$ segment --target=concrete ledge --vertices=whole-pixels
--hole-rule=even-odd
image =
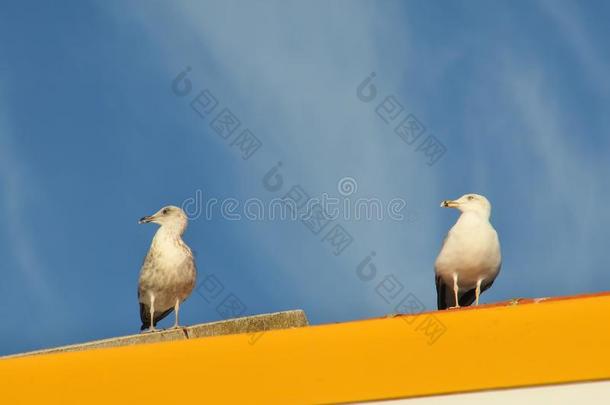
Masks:
[[[308,326],[308,321],[304,310],[291,310],[281,312],[251,316],[201,324],[175,329],[168,329],[150,333],[144,333],[94,341],[78,344],[70,345],[0,357],[2,359],[60,352],[67,352],[110,347],[135,345],[136,344],[162,342],[232,334],[247,333],[250,343],[254,344],[262,335],[265,331],[279,329],[283,329]]]

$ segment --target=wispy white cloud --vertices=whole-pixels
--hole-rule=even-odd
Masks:
[[[541,65],[528,69],[512,65],[505,73],[505,91],[512,101],[516,120],[522,124],[522,134],[516,138],[530,149],[531,161],[537,162],[537,170],[532,170],[532,164],[525,167],[516,167],[513,175],[529,180],[529,186],[518,200],[527,202],[527,214],[534,216],[523,225],[530,227],[526,239],[535,246],[526,261],[535,273],[535,280],[546,282],[550,291],[593,291],[600,287],[592,281],[603,276],[604,270],[597,265],[603,261],[604,249],[600,236],[603,232],[602,225],[610,222],[608,211],[598,209],[600,203],[610,198],[610,190],[604,187],[606,183],[606,157],[598,155],[585,145],[587,138],[569,131],[566,122],[569,112],[563,110],[555,101],[553,86],[546,79]]]
[[[603,93],[607,96],[610,89],[610,80],[608,77],[608,68],[610,64],[598,50],[600,41],[604,47],[607,41],[606,38],[596,38],[587,30],[587,26],[584,22],[582,11],[579,6],[580,2],[540,0],[544,10],[548,14],[557,25],[558,30],[570,47],[581,63],[591,81],[591,87],[594,89],[602,89]]]
[[[28,302],[36,303],[37,319],[32,319],[37,322],[28,324],[34,327],[38,323],[52,322],[59,326],[64,318],[63,304],[58,295],[49,284],[49,270],[41,259],[37,247],[33,242],[30,230],[27,225],[28,203],[26,196],[36,194],[39,189],[33,176],[30,175],[14,144],[11,134],[11,127],[6,114],[8,110],[0,87],[0,143],[0,182],[2,189],[0,196],[4,208],[2,229],[10,245],[7,251],[13,255],[17,268],[2,269],[6,271],[16,272],[24,281],[14,287],[20,291],[20,297],[29,297]],[[55,316],[45,316],[50,314]]]
[[[335,3],[273,3],[225,2],[214,5],[183,2],[168,12],[138,9],[139,20],[160,43],[161,62],[171,77],[186,64],[192,65],[201,85],[218,91],[227,104],[240,106],[234,112],[263,139],[265,152],[261,159],[250,161],[253,188],[260,187],[260,177],[279,160],[283,161],[287,180],[300,184],[312,194],[336,193],[337,180],[350,175],[358,180],[361,196],[402,197],[408,199],[409,209],[420,210],[420,205],[413,195],[431,195],[435,205],[438,198],[436,174],[375,115],[373,103],[367,106],[356,98],[356,86],[373,70],[379,76],[380,102],[386,95],[399,92],[403,85],[405,64],[416,63],[416,58],[409,58],[409,33],[399,12],[389,9],[382,10],[365,2]],[[310,248],[320,253],[308,255],[295,264],[293,249],[277,249],[286,243],[280,235],[269,234],[262,238],[255,236],[261,230],[246,224],[242,236],[266,251],[276,263],[276,268],[291,273],[302,288],[301,294],[308,297],[318,295],[320,277],[300,270],[332,268],[341,269],[324,275],[326,282],[336,285],[350,284],[349,288],[335,288],[335,295],[323,298],[321,305],[331,313],[336,306],[326,301],[350,300],[357,290],[363,295],[362,300],[375,314],[393,310],[379,298],[371,285],[360,285],[353,272],[360,260],[375,249],[381,274],[395,273],[411,291],[433,290],[431,258],[415,254],[425,245],[438,240],[436,219],[428,218],[417,223],[347,223],[356,240],[349,254],[333,259],[319,242]],[[158,19],[171,14],[173,23],[160,24]],[[168,43],[168,34],[185,40]],[[425,299],[431,306],[434,299]]]
[[[454,187],[457,170],[430,169],[375,116],[373,105],[365,105],[355,98],[356,85],[371,71],[377,71],[381,97],[402,90],[405,70],[430,83],[427,93],[443,92],[426,73],[430,68],[414,55],[404,11],[369,7],[367,2],[350,2],[347,8],[330,2],[322,12],[317,3],[270,3],[258,4],[225,2],[214,6],[181,2],[167,11],[141,7],[131,12],[159,45],[159,61],[170,78],[187,64],[193,66],[194,84],[212,89],[242,120],[261,137],[265,145],[262,156],[247,163],[252,184],[245,189],[260,189],[260,176],[279,160],[284,163],[285,177],[315,194],[335,191],[337,180],[348,175],[357,179],[362,196],[404,197],[412,208],[423,213],[417,223],[348,223],[357,241],[350,253],[334,259],[314,237],[309,242],[306,229],[293,239],[306,238],[300,246],[291,246],[282,232],[266,232],[264,238],[255,224],[243,224],[238,236],[243,247],[265,252],[275,271],[288,272],[300,289],[293,291],[309,302],[315,297],[317,311],[338,319],[356,298],[372,315],[394,310],[374,293],[374,285],[361,284],[354,275],[355,265],[374,249],[380,276],[393,273],[430,307],[435,304],[432,265],[445,229],[439,227],[448,214],[437,211],[438,200],[449,197],[439,187]],[[527,203],[527,213],[535,219],[529,223],[521,216],[506,233],[507,271],[525,277],[522,290],[493,289],[505,298],[528,290],[528,286],[555,279],[555,285],[546,292],[580,291],[591,287],[592,264],[601,262],[591,248],[598,242],[590,231],[599,219],[591,216],[589,208],[606,195],[599,183],[602,162],[585,154],[561,125],[562,107],[549,102],[552,90],[544,78],[541,61],[532,56],[529,49],[520,49],[509,55],[493,49],[494,57],[473,72],[457,70],[448,73],[473,84],[470,92],[454,104],[485,106],[480,117],[464,117],[465,127],[453,129],[455,160],[469,178],[462,184],[501,195],[510,186],[497,179],[510,178],[525,185],[515,197]],[[579,50],[588,67],[598,76],[603,62],[592,47]],[[494,153],[513,154],[521,161],[499,169]],[[436,77],[454,62],[454,57],[441,57],[433,64]],[[573,260],[565,260],[565,254],[551,257],[546,253],[556,248],[572,249]],[[506,225],[515,216],[510,205],[499,203]],[[443,112],[422,99],[417,102],[422,111]],[[510,135],[505,122],[518,122],[521,134]],[[588,38],[575,24],[575,46]],[[518,226],[534,227],[525,240],[518,230]],[[481,76],[495,78],[489,86],[481,86]],[[568,230],[553,231],[559,217]],[[569,204],[574,193],[583,198],[576,204]],[[525,266],[537,268],[537,273],[526,274]],[[515,61],[528,60],[530,71]],[[588,269],[578,275],[568,267]],[[545,170],[531,172],[540,163]],[[275,286],[268,282],[270,296]],[[227,159],[235,158],[227,150]],[[549,200],[559,202],[549,207]]]

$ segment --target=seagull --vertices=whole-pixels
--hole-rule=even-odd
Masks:
[[[491,287],[500,270],[501,264],[501,255],[499,239],[497,233],[489,221],[491,212],[491,204],[484,196],[475,194],[467,194],[456,200],[446,200],[441,203],[441,207],[456,208],[462,212],[456,223],[449,231],[445,238],[439,254],[435,262],[435,273],[438,309],[457,308],[471,305],[474,300],[478,306],[480,294]]]
[[[195,285],[196,275],[196,268],[194,258],[191,250],[181,238],[187,226],[188,220],[186,213],[180,208],[175,206],[166,206],[153,215],[141,218],[138,223],[156,223],[160,226],[153,238],[151,245],[140,271],[138,291],[138,297],[140,306],[141,330],[156,331],[155,327],[158,322],[175,310],[175,322],[173,328],[179,328],[178,315],[180,305],[191,293]]]

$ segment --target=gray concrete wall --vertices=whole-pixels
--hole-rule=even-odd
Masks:
[[[195,325],[176,329],[161,330],[154,332],[111,338],[84,343],[41,350],[2,357],[6,358],[22,356],[84,350],[98,348],[124,346],[137,344],[180,340],[213,336],[243,333],[247,334],[247,339],[253,344],[261,337],[265,331],[298,327],[308,326],[308,320],[303,310],[292,310],[281,312],[251,316]]]

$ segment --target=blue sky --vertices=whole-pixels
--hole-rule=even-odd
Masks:
[[[435,308],[433,263],[445,233],[457,217],[457,212],[439,208],[440,201],[470,192],[485,194],[493,204],[492,221],[500,235],[503,252],[503,271],[482,302],[610,290],[609,262],[607,258],[610,190],[610,81],[607,74],[610,63],[610,4],[603,1],[480,1],[454,2],[433,1],[225,2],[3,2],[0,9],[0,204],[3,220],[0,229],[0,354],[135,333],[139,326],[136,290],[139,267],[156,228],[137,224],[137,219],[167,204],[179,205],[201,192],[203,205],[209,198],[270,201],[298,184],[311,195],[337,195],[337,181],[349,176],[359,187],[349,198],[405,199],[405,220],[336,220],[354,240],[337,256],[330,245],[298,222],[237,220],[193,218],[184,238],[196,252],[200,275],[214,275],[224,288],[210,304],[196,293],[183,305],[181,322],[191,324],[222,319],[217,307],[230,293],[242,302],[244,315],[303,308],[313,323],[335,322],[383,315],[394,311],[396,302],[385,303],[375,289],[390,274],[404,286],[399,298],[411,292],[428,308]],[[403,116],[412,113],[447,150],[433,166],[422,151],[402,141],[376,113],[376,107],[390,95],[404,107]],[[228,108],[242,122],[238,132],[247,127],[263,144],[247,161],[236,146],[216,134],[209,124],[221,108]],[[202,119],[188,103],[205,88],[218,100],[218,108]],[[357,86],[373,71],[377,98],[367,104],[357,97]],[[279,162],[284,186],[276,193],[265,189],[262,177]],[[366,283],[357,277],[356,268],[373,251],[377,278]],[[172,80],[188,66],[191,92],[182,98],[172,92]]]

